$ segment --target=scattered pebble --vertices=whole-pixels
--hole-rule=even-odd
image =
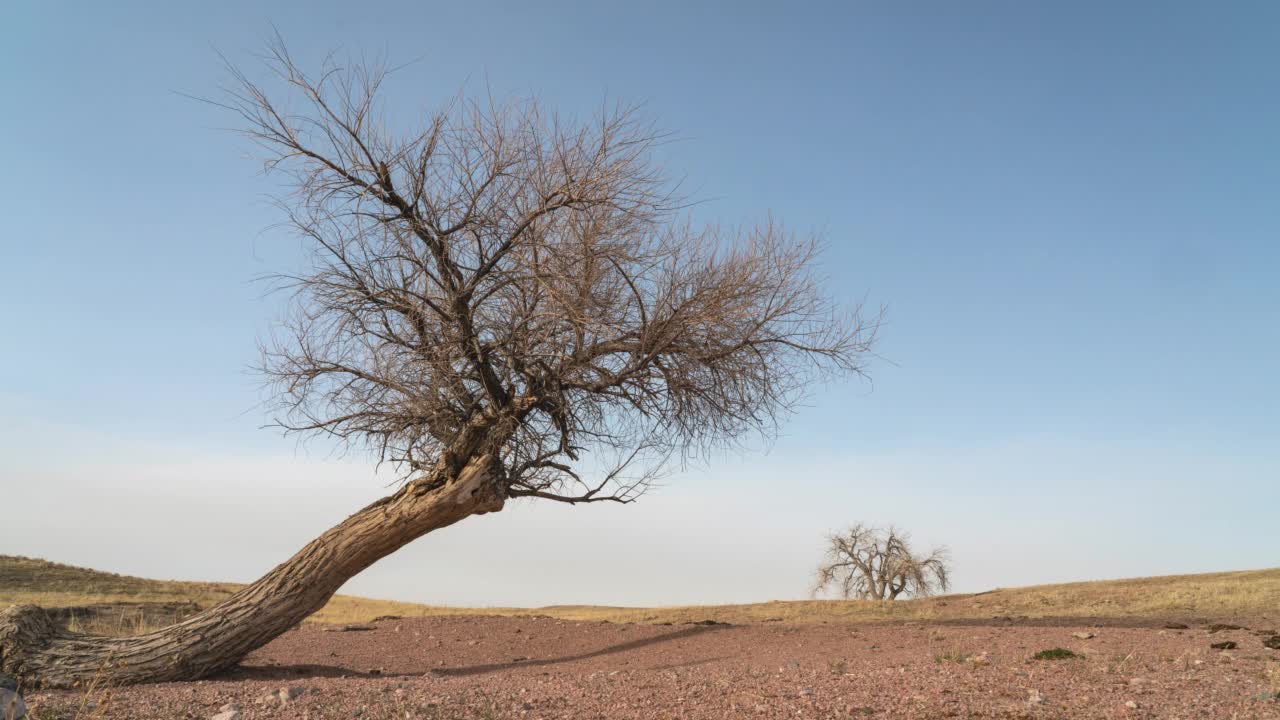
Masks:
[[[282,704],[286,704],[300,697],[305,693],[305,689],[300,687],[286,687],[280,689],[277,693],[277,697]]]

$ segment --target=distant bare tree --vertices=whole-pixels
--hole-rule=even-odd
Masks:
[[[634,108],[611,105],[586,122],[569,121],[533,101],[456,100],[407,133],[388,130],[377,95],[388,73],[376,67],[327,65],[309,76],[277,41],[266,56],[279,96],[231,66],[232,86],[221,101],[290,186],[279,207],[311,249],[310,267],[281,279],[295,299],[282,331],[263,351],[281,428],[338,439],[400,469],[404,483],[396,492],[355,513],[228,601],[165,629],[128,639],[76,635],[54,627],[37,607],[0,613],[0,668],[57,687],[91,679],[119,683],[199,678],[227,667],[316,611],[351,577],[412,540],[472,515],[499,511],[511,497],[567,502],[631,502],[665,469],[756,432],[770,433],[816,380],[860,373],[877,325],[825,296],[813,275],[819,242],[798,238],[773,220],[745,228],[697,227],[677,215],[685,201],[652,155],[663,138]]]
[[[950,583],[950,559],[946,547],[933,548],[927,555],[918,555],[911,549],[908,535],[891,526],[885,529],[856,524],[846,531],[828,536],[827,560],[819,566],[813,591],[815,595],[832,587],[844,599],[896,600],[899,596],[926,596],[949,589]]]

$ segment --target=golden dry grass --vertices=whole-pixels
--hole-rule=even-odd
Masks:
[[[1280,570],[1273,569],[1060,584],[994,590],[989,592],[890,602],[822,600],[782,601],[737,605],[643,608],[569,605],[534,608],[456,608],[338,595],[309,621],[325,623],[365,623],[382,616],[416,617],[446,615],[544,615],[566,620],[653,623],[678,623],[707,620],[739,624],[774,621],[796,622],[937,621],[991,618],[995,616],[1121,618],[1225,618],[1272,615],[1280,608]],[[0,604],[31,603],[53,608],[113,603],[166,603],[191,602],[205,608],[235,592],[240,586],[227,583],[195,583],[134,578],[24,558],[0,556]],[[140,621],[116,620],[119,633],[144,629]],[[97,631],[112,631],[112,627],[97,627]]]

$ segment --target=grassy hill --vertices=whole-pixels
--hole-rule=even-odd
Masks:
[[[339,595],[309,620],[324,623],[358,623],[389,615],[409,617],[457,614],[514,615],[541,615],[576,621],[675,623],[706,620],[734,623],[864,621],[948,621],[989,620],[994,617],[1030,618],[1171,619],[1208,620],[1280,618],[1280,570],[1274,569],[1059,584],[995,590],[983,593],[881,603],[873,601],[779,601],[739,605],[644,608],[565,605],[539,608],[452,608]],[[50,608],[76,608],[85,618],[94,615],[93,607],[111,606],[125,609],[110,620],[81,625],[89,630],[120,633],[137,632],[160,619],[213,605],[242,587],[228,583],[162,581],[120,575],[27,558],[0,555],[0,606],[15,603],[37,604]],[[75,625],[76,612],[67,611]]]

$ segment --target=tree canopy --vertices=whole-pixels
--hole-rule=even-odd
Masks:
[[[858,306],[842,306],[823,292],[814,275],[819,240],[798,236],[771,218],[747,227],[695,226],[683,212],[688,202],[652,153],[666,137],[634,107],[611,104],[585,122],[566,120],[533,99],[456,98],[407,135],[389,132],[378,92],[388,72],[376,67],[329,63],[313,76],[301,71],[282,43],[274,44],[266,62],[290,93],[279,101],[234,67],[225,105],[240,115],[247,135],[266,151],[266,168],[285,175],[290,188],[279,204],[312,251],[308,270],[281,278],[294,295],[288,320],[263,351],[280,425],[292,431],[325,434],[368,449],[400,467],[406,478],[467,453],[462,447],[483,440],[499,453],[507,496],[575,501],[631,500],[675,458],[686,459],[755,431],[768,433],[814,382],[834,373],[862,373],[879,318],[863,319]]]

